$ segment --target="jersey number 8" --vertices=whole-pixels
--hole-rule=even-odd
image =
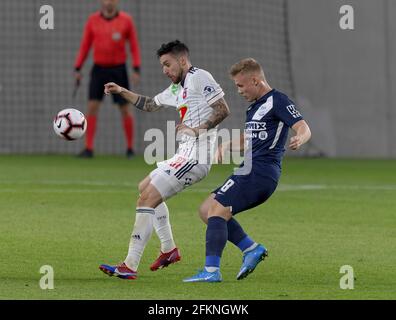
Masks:
[[[225,192],[232,186],[233,186],[235,182],[231,179],[230,179],[228,180],[227,180],[225,184],[224,184],[220,190],[220,191]]]

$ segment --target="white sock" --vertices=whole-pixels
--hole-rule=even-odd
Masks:
[[[214,272],[220,269],[218,268],[220,267],[205,267],[205,270],[208,272]]]
[[[244,253],[248,252],[256,248],[258,244],[259,243],[254,242],[256,243],[253,244],[249,247],[242,252]]]
[[[164,253],[169,252],[175,248],[176,246],[174,241],[170,223],[169,218],[169,211],[167,206],[165,202],[160,203],[155,209],[155,215],[153,221],[154,228],[160,240],[161,244],[161,251]]]
[[[136,207],[136,213],[135,222],[130,241],[129,246],[128,254],[124,262],[125,262],[128,267],[134,271],[137,271],[140,261],[142,255],[145,247],[151,236],[153,228],[153,219],[155,211],[153,208],[145,207]]]

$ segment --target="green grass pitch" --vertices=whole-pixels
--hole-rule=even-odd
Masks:
[[[270,256],[245,280],[237,281],[236,276],[241,263],[241,252],[229,243],[224,252],[222,262],[223,283],[214,284],[185,284],[182,279],[194,273],[203,266],[205,249],[205,228],[198,218],[197,208],[213,188],[222,183],[232,170],[232,166],[215,165],[206,179],[168,201],[175,240],[182,252],[182,261],[163,270],[151,272],[148,267],[159,252],[159,242],[154,232],[139,267],[138,280],[127,281],[107,276],[97,269],[100,263],[118,263],[125,258],[133,224],[135,203],[138,195],[136,184],[154,168],[138,157],[130,161],[120,157],[98,157],[92,160],[76,159],[70,156],[0,156],[0,299],[282,299],[396,299],[396,161],[380,160],[285,159],[280,183],[277,190],[268,202],[254,209],[237,215],[237,219],[251,236],[268,247]],[[54,290],[43,290],[39,288],[40,268],[45,264],[54,268]],[[340,284],[342,265],[351,265],[355,276],[354,289],[341,290]]]

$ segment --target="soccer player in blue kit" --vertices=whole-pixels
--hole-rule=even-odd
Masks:
[[[296,150],[310,139],[311,135],[309,127],[291,100],[284,94],[270,87],[266,80],[263,70],[259,63],[251,58],[246,58],[231,66],[230,75],[234,81],[239,93],[251,104],[247,110],[245,129],[245,133],[237,143],[231,142],[220,147],[219,160],[227,147],[231,150],[243,149],[245,153],[244,161],[237,171],[232,175],[204,201],[199,210],[201,218],[207,224],[206,237],[206,256],[205,267],[195,275],[182,281],[187,282],[221,282],[220,263],[222,253],[228,240],[238,247],[243,253],[243,262],[236,279],[243,279],[256,268],[257,264],[268,255],[268,251],[262,244],[258,244],[247,235],[233,216],[241,212],[257,206],[265,202],[276,189],[281,173],[281,163],[285,148],[289,127],[296,133],[289,141],[289,149]]]

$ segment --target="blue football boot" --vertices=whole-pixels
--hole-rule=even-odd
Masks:
[[[219,270],[218,270],[214,272],[209,272],[204,269],[203,270],[199,270],[199,272],[195,275],[189,278],[184,279],[183,282],[221,282],[222,280],[222,276]]]
[[[249,251],[244,254],[243,259],[242,265],[239,272],[237,276],[237,280],[239,280],[243,279],[253,272],[260,261],[264,260],[264,258],[268,256],[268,251],[263,245],[259,244],[255,247],[255,248]]]

